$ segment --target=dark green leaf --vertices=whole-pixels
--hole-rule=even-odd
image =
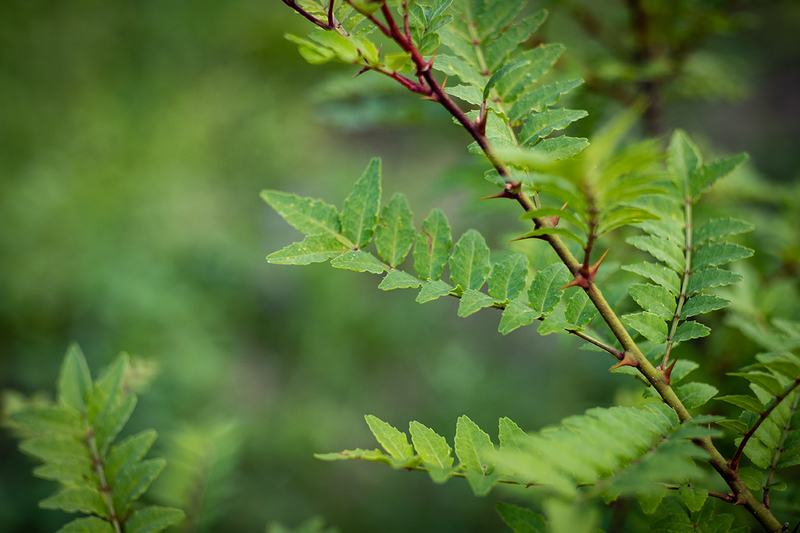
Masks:
[[[305,265],[313,263],[326,261],[332,257],[339,255],[350,250],[336,238],[325,235],[312,235],[307,237],[301,242],[290,245],[282,249],[267,256],[267,262],[276,264],[293,265]]]
[[[711,266],[718,266],[733,261],[749,257],[753,255],[753,250],[731,243],[712,243],[699,249],[696,254],[693,263],[693,272],[699,271]]]
[[[78,345],[73,343],[69,347],[62,364],[57,385],[58,395],[58,402],[62,405],[69,406],[85,414],[87,401],[92,389],[92,382],[90,374],[85,358]]]
[[[449,257],[452,242],[450,226],[444,213],[438,209],[433,209],[427,218],[423,221],[422,230],[417,236],[413,254],[414,260],[414,268],[421,279],[438,280]]]
[[[706,326],[693,321],[688,321],[680,324],[676,330],[674,337],[670,340],[675,343],[706,336],[712,331]]]
[[[712,219],[703,224],[695,233],[694,238],[695,245],[698,246],[710,241],[716,240],[728,236],[748,232],[753,230],[754,226],[748,222],[731,218],[720,218],[718,219]]]
[[[702,294],[693,297],[686,301],[681,312],[681,316],[680,317],[682,320],[700,314],[706,313],[726,307],[730,304],[730,301],[713,295],[708,295]]]
[[[587,116],[587,111],[563,109],[549,109],[538,113],[532,113],[530,117],[526,120],[521,130],[519,137],[520,144],[527,146],[532,145],[542,138],[546,137],[554,131],[563,129],[573,122]]]
[[[692,382],[680,386],[675,389],[676,394],[687,409],[693,409],[702,406],[715,396],[719,391],[714,387],[706,383]]]
[[[125,528],[125,533],[158,533],[171,526],[181,522],[185,517],[183,510],[166,507],[149,506],[138,510],[133,513],[127,522]]]
[[[504,28],[496,41],[488,43],[483,49],[487,68],[489,72],[495,72],[506,59],[508,55],[516,49],[519,44],[525,42],[530,36],[543,23],[547,16],[546,10],[540,10],[518,22]]]
[[[725,270],[712,267],[699,271],[695,270],[689,280],[687,291],[687,295],[690,296],[703,290],[720,286],[726,286],[740,281],[743,279],[741,275]]]
[[[519,55],[519,60],[528,61],[525,65],[510,72],[497,82],[496,89],[503,101],[512,102],[524,93],[527,88],[547,72],[564,51],[563,45],[557,44],[547,44],[538,46]]]
[[[417,288],[424,282],[405,272],[398,270],[392,270],[388,272],[379,285],[379,289],[386,291],[401,288]]]
[[[538,334],[543,336],[552,333],[556,333],[561,331],[574,329],[576,327],[562,318],[554,314],[549,315],[542,321],[537,330]]]
[[[58,530],[56,533],[114,533],[114,528],[110,522],[97,517],[88,517],[74,520],[68,523]]]
[[[517,328],[531,324],[537,317],[537,313],[532,310],[529,306],[522,302],[516,300],[509,303],[503,312],[498,329],[501,334],[506,335]]]
[[[111,480],[115,479],[118,472],[130,469],[144,457],[158,436],[154,430],[150,429],[129,437],[112,447],[110,449],[105,465],[105,472],[107,477]]]
[[[592,303],[584,290],[577,290],[569,300],[565,312],[565,319],[579,328],[589,323],[598,313],[597,309]]]
[[[545,533],[549,530],[543,517],[526,508],[500,502],[496,504],[495,508],[498,513],[506,524],[516,533]]]
[[[666,320],[672,319],[675,313],[676,305],[675,297],[668,290],[663,287],[650,284],[633,284],[627,289],[631,296],[644,310],[657,315]]]
[[[377,224],[381,193],[381,160],[376,158],[371,160],[363,175],[356,183],[352,192],[345,200],[341,218],[342,230],[345,236],[354,243],[357,248],[362,248],[370,243]]]
[[[81,486],[79,487],[69,487],[61,490],[57,493],[39,502],[39,507],[43,509],[59,509],[69,513],[81,512],[87,514],[95,514],[103,518],[108,518],[108,509],[100,494],[95,487]]]
[[[670,291],[672,294],[677,296],[680,292],[680,279],[676,273],[670,269],[654,263],[645,262],[637,264],[621,266],[623,270],[633,272],[648,278]]]
[[[509,122],[514,123],[520,121],[531,113],[531,111],[540,112],[546,108],[557,103],[560,97],[583,83],[583,79],[575,79],[573,80],[559,82],[536,89],[521,96],[512,106],[508,114]]]
[[[739,395],[731,395],[715,398],[718,400],[726,402],[756,414],[762,413],[765,409],[763,404],[751,396]]]
[[[397,192],[383,210],[375,233],[375,243],[378,253],[390,266],[395,267],[401,263],[410,250],[414,240],[415,232],[412,219],[412,213],[404,195]]]
[[[708,490],[685,486],[679,488],[679,494],[689,510],[693,512],[700,511],[708,497]]]
[[[689,196],[693,199],[719,179],[726,177],[744,163],[749,157],[747,154],[743,153],[727,158],[719,159],[693,171],[689,178]]]
[[[150,485],[158,476],[167,464],[163,459],[154,459],[141,462],[131,467],[125,469],[119,472],[116,478],[115,483],[111,488],[113,489],[113,501],[114,507],[119,514],[125,514],[133,501],[137,499],[148,489]]]
[[[370,253],[361,250],[347,252],[340,255],[331,260],[331,264],[334,268],[345,269],[361,272],[368,272],[376,274],[380,274],[388,270],[387,266]]]
[[[765,390],[774,395],[782,393],[784,388],[778,380],[772,375],[764,372],[753,371],[747,372],[730,373],[726,375],[742,377],[753,383],[757,384]]]
[[[449,260],[451,281],[454,285],[459,286],[464,290],[470,289],[479,290],[486,281],[490,268],[489,250],[482,235],[474,229],[470,229],[461,237],[454,247],[453,253]]]
[[[527,257],[521,254],[511,254],[503,260],[494,264],[488,278],[488,293],[496,300],[501,301],[510,301],[516,299],[525,287],[527,279],[528,267],[528,261]]]

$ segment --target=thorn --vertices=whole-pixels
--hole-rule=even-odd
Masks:
[[[638,364],[629,351],[625,351],[623,356],[620,362],[610,368],[609,371],[616,369],[623,366],[630,366],[638,369]]]
[[[656,370],[660,372],[664,378],[664,382],[669,386],[671,382],[671,373],[678,359],[674,359],[670,365],[666,369],[662,369],[661,366],[656,367]]]
[[[487,118],[486,105],[486,100],[483,100],[480,111],[479,117],[476,123],[476,127],[478,131],[481,135],[485,135],[486,129]]]
[[[742,494],[738,494],[737,493],[736,500],[733,504],[733,506],[741,505],[745,505],[746,501],[743,495]]]
[[[500,192],[494,195],[489,196],[480,198],[480,200],[492,199],[497,198],[515,198],[516,195],[510,191],[508,187],[506,187]]]
[[[584,289],[589,289],[589,281],[580,271],[575,275],[574,279],[567,284],[559,288],[558,290],[563,290],[571,287],[576,286],[580,287]]]
[[[599,268],[601,264],[611,249],[607,249],[605,253],[601,257],[598,261],[591,266],[589,268],[588,278],[593,282],[594,282]]]
[[[357,77],[370,70],[372,68],[367,66],[362,69],[351,78],[352,79],[356,78]]]
[[[436,55],[438,52],[438,48],[437,48],[431,57],[430,62],[429,60],[426,67],[426,71],[428,71],[432,68]],[[444,90],[448,77],[446,76],[445,75],[445,79],[442,85],[442,90]]]

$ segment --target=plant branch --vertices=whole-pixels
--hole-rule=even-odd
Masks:
[[[669,335],[667,339],[667,345],[660,369],[666,369],[669,361],[669,357],[674,344],[673,340],[679,323],[683,307],[687,299],[688,284],[691,274],[691,266],[693,250],[692,227],[692,200],[688,195],[685,199],[685,257],[683,277],[679,296]]]
[[[760,414],[758,419],[750,430],[745,434],[730,463],[730,468],[738,472],[739,463],[744,449],[750,439],[761,425],[781,402],[794,390],[800,385],[800,378],[796,378],[794,382],[783,392],[775,396],[771,404]]]
[[[295,2],[295,0],[282,0],[285,4],[316,25],[325,30],[333,30],[335,26],[333,19],[333,0],[331,0],[327,17],[329,18],[327,23],[318,19],[306,11]]]
[[[791,427],[791,421],[798,408],[798,402],[800,399],[800,394],[796,394],[795,398],[789,413],[786,424],[783,428],[782,436],[773,459],[770,465],[768,478],[764,486],[763,504],[770,509],[769,492],[771,487],[777,464],[780,458],[783,449],[782,449]]]
[[[729,503],[735,503],[737,498],[731,493],[724,493],[708,490],[707,491],[708,495],[712,497],[720,499]],[[685,485],[669,484],[665,484],[666,488],[669,490],[678,490]]]
[[[94,429],[87,423],[88,428],[86,440],[86,444],[90,451],[92,458],[92,465],[100,483],[99,490],[101,496],[106,505],[109,516],[108,518],[116,533],[122,533],[122,527],[113,503],[112,490],[109,485],[106,477],[103,462],[98,450],[96,440]]]

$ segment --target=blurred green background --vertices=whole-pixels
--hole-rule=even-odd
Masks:
[[[80,343],[95,374],[122,350],[134,356],[139,404],[125,433],[155,427],[160,436],[153,454],[171,462],[148,498],[184,508],[189,516],[183,531],[262,531],[270,521],[294,526],[316,515],[343,531],[503,531],[492,507],[503,491],[476,500],[461,480],[434,486],[424,474],[392,471],[373,464],[319,462],[311,454],[374,445],[362,417],[368,412],[402,428],[415,418],[452,440],[457,416],[466,414],[491,433],[499,416],[509,416],[525,429],[536,429],[594,406],[616,405],[641,391],[635,380],[605,372],[611,360],[555,336],[541,338],[529,327],[502,338],[496,331],[499,315],[488,311],[457,320],[455,300],[418,306],[409,291],[376,291],[379,278],[318,265],[296,268],[267,265],[263,257],[301,237],[262,202],[258,191],[269,187],[321,198],[339,205],[372,156],[384,158],[384,199],[399,190],[409,197],[418,225],[432,206],[446,210],[456,238],[469,227],[481,228],[497,252],[524,226],[507,204],[474,201],[493,191],[482,179],[483,164],[465,153],[469,139],[439,110],[366,75],[351,82],[352,66],[309,67],[282,34],[308,32],[311,27],[277,0],[102,2],[98,0],[10,0],[0,3],[0,384],[8,404],[22,395],[52,394],[59,364],[70,340]],[[658,79],[660,106],[656,134],[681,125],[698,138],[706,154],[750,151],[752,164],[709,198],[706,214],[744,212],[760,228],[747,239],[759,249],[748,265],[752,281],[738,290],[752,303],[741,311],[764,321],[775,315],[798,320],[800,117],[800,9],[796,2],[707,2],[644,2],[655,13],[666,5],[684,6],[655,24],[683,32],[677,21],[711,20],[680,64],[680,76],[659,67],[659,56],[646,65],[631,65],[626,3],[544,2],[554,13],[539,37],[568,45],[554,76],[582,75],[589,83],[571,102],[592,115],[571,132],[583,136],[625,103],[618,90]],[[29,475],[33,462],[18,452],[12,435],[0,432],[0,532],[55,531],[68,516],[35,506],[55,485]],[[718,336],[699,343],[697,356],[713,361],[702,371],[719,387],[725,372],[747,362],[757,347],[713,317]],[[609,44],[585,22],[593,14],[622,42]],[[653,33],[655,56],[675,38]],[[544,250],[526,245],[518,247],[544,263]]]

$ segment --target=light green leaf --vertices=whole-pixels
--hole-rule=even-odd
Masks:
[[[114,533],[114,529],[111,523],[100,518],[91,516],[93,517],[82,518],[71,521],[58,530],[56,533]]]
[[[518,328],[524,326],[531,324],[537,317],[537,313],[532,310],[529,306],[522,302],[515,300],[508,304],[502,314],[498,330],[502,335],[506,335]]]
[[[673,368],[671,375],[671,384],[674,385],[680,382],[685,377],[695,369],[699,368],[699,364],[693,361],[686,359],[679,359]]]
[[[511,254],[503,260],[493,265],[488,278],[488,293],[496,300],[501,301],[508,301],[516,299],[525,287],[528,270],[528,261],[527,257],[521,254]]]
[[[19,448],[24,453],[38,458],[46,463],[77,462],[91,464],[92,459],[88,447],[71,437],[57,436],[50,436],[48,437],[29,439],[21,442]]]
[[[531,113],[531,111],[540,112],[546,108],[557,103],[560,97],[583,83],[583,79],[575,79],[567,81],[559,82],[539,88],[523,95],[514,103],[507,116],[512,124],[520,121]]]
[[[361,250],[347,252],[340,255],[331,260],[331,264],[334,268],[345,269],[361,272],[368,272],[376,274],[380,274],[385,271],[390,270],[383,263],[370,253]]]
[[[384,65],[386,70],[392,73],[400,71],[409,63],[411,56],[409,52],[400,52],[402,53],[389,54],[384,57]]]
[[[689,196],[694,199],[698,197],[703,191],[719,179],[726,177],[750,158],[747,154],[743,153],[727,158],[719,159],[693,171],[690,176],[689,181]]]
[[[703,224],[694,234],[694,241],[696,246],[731,235],[745,233],[753,230],[754,226],[748,222],[731,218],[721,218],[717,219],[712,219]]]
[[[151,460],[146,460],[120,471],[116,477],[115,484],[111,487],[113,490],[113,504],[118,513],[122,514],[126,513],[132,502],[139,498],[149,487],[153,481],[157,478],[166,465],[166,461],[162,459],[153,459]]]
[[[313,263],[326,261],[332,257],[339,255],[350,250],[336,238],[325,235],[310,235],[301,242],[292,244],[278,251],[271,254],[266,258],[268,263],[290,265],[305,265]]]
[[[586,293],[582,290],[577,290],[569,300],[565,312],[565,317],[567,321],[579,327],[586,326],[597,314],[597,309],[591,302]]]
[[[133,513],[126,524],[125,533],[158,533],[171,526],[181,522],[185,517],[183,510],[166,507],[149,506],[138,510]]]
[[[36,433],[47,435],[80,435],[85,433],[82,415],[72,407],[66,405],[62,407],[54,406],[31,407],[16,412],[11,416],[15,420],[23,424]]]
[[[542,9],[525,18],[521,21],[516,22],[503,28],[496,41],[490,43],[483,47],[483,50],[487,68],[490,72],[494,72],[507,59],[508,55],[516,49],[519,44],[528,40],[531,34],[537,30],[547,17],[547,11]],[[492,5],[487,3],[487,7]]]
[[[717,400],[726,402],[756,414],[761,414],[766,409],[764,405],[756,399],[750,396],[742,395],[730,395],[716,398]]]
[[[538,113],[532,113],[530,117],[526,120],[520,132],[519,140],[522,145],[528,146],[532,145],[542,138],[546,137],[554,131],[563,129],[570,125],[571,123],[588,115],[586,111],[579,110],[559,109],[549,109]]]
[[[439,435],[431,429],[416,421],[411,421],[409,428],[413,445],[426,467],[432,479],[436,483],[444,483],[449,479],[453,470],[453,458],[451,455],[452,450],[445,438]]]
[[[465,415],[458,418],[455,440],[455,450],[461,464],[464,469],[469,483],[475,495],[482,496],[488,493],[499,477],[499,473],[494,473],[494,465],[493,460],[495,449],[488,435],[484,432],[472,421]]]
[[[603,215],[603,219],[597,230],[598,235],[602,235],[623,226],[636,224],[641,226],[645,226],[646,221],[651,221],[658,224],[662,221],[652,221],[657,216],[645,210],[626,207],[619,207]]]
[[[632,245],[641,250],[649,253],[657,259],[666,263],[668,267],[677,272],[683,272],[684,257],[680,248],[670,241],[653,236],[635,236],[626,238],[625,242]]]
[[[445,88],[445,92],[451,96],[454,96],[471,104],[480,106],[482,102],[482,94],[479,88],[469,85],[459,85],[457,86]]]
[[[720,286],[726,286],[740,281],[743,279],[741,275],[722,269],[712,267],[699,271],[695,270],[689,280],[687,291],[687,295],[690,296],[703,290]]]
[[[676,394],[687,409],[693,409],[702,406],[715,396],[719,391],[714,387],[705,383],[695,382],[691,382],[680,386],[675,389]]]
[[[478,69],[471,65],[463,59],[459,57],[455,57],[447,54],[437,54],[433,67],[449,76],[458,76],[464,82],[477,87],[483,87],[486,80],[479,71]]]
[[[460,317],[466,317],[478,311],[483,308],[492,306],[494,302],[494,298],[479,291],[468,289],[462,294],[457,314]]]
[[[681,316],[680,317],[682,320],[700,314],[706,313],[726,307],[730,304],[729,300],[712,295],[701,294],[693,297],[686,301],[681,312]]]
[[[543,517],[526,508],[500,502],[495,505],[496,510],[506,524],[516,533],[547,533],[549,530]]]
[[[645,338],[657,344],[662,344],[666,342],[667,338],[667,326],[664,320],[655,314],[646,312],[630,314],[620,317],[623,322],[637,331]]]
[[[59,404],[72,407],[82,413],[86,411],[85,406],[92,389],[92,381],[86,360],[78,345],[73,343],[69,346],[61,367],[57,387]]]
[[[555,160],[561,160],[570,158],[584,150],[589,144],[588,140],[584,138],[579,138],[564,136],[545,139],[538,143],[535,147],[539,152]]]
[[[417,236],[413,254],[415,270],[420,278],[430,280],[438,280],[449,257],[452,242],[451,229],[444,213],[438,209],[432,209],[428,217],[423,221],[422,230]]]
[[[110,445],[127,422],[131,415],[137,403],[137,397],[131,393],[113,402],[109,409],[96,419],[94,423],[95,436],[98,449],[103,456]]]
[[[693,172],[701,166],[702,162],[702,158],[696,146],[688,137],[684,131],[680,130],[676,130],[672,137],[667,151],[668,157],[667,161],[668,165],[668,169],[674,180],[678,185],[684,197],[689,194],[688,187],[689,179]]]
[[[322,235],[335,236],[341,232],[339,215],[335,207],[328,204],[323,201],[272,190],[265,190],[261,192],[261,197],[288,223],[296,229],[307,235]]]
[[[666,320],[672,319],[675,313],[676,307],[675,297],[668,290],[663,287],[650,284],[634,284],[628,287],[628,291],[631,296],[644,310],[657,315]]]
[[[404,195],[396,193],[384,208],[377,226],[375,237],[375,244],[379,254],[390,266],[395,267],[401,263],[410,250],[414,240],[415,232],[412,219],[412,213]]]
[[[679,342],[707,336],[712,331],[708,327],[693,321],[688,321],[680,324],[676,330],[674,337],[670,340],[675,343]]]
[[[628,271],[636,273],[650,279],[671,292],[672,294],[677,296],[680,292],[680,279],[676,273],[670,269],[654,263],[645,262],[637,264],[622,266],[622,269]]]
[[[414,457],[414,452],[413,448],[408,442],[406,434],[398,430],[389,424],[372,415],[366,415],[365,418],[370,429],[378,442],[391,457],[397,460],[405,461]]]
[[[699,249],[696,254],[693,263],[693,271],[699,271],[711,266],[718,266],[733,261],[753,256],[753,250],[745,247],[730,243],[712,243]]]
[[[524,443],[528,436],[524,431],[519,428],[517,424],[507,417],[504,417],[499,420],[499,430],[500,452],[522,452],[526,447]]]
[[[392,270],[388,272],[379,285],[379,289],[386,291],[401,288],[417,288],[424,282],[405,272],[398,270]]]
[[[454,288],[445,282],[440,280],[436,280],[434,281],[427,281],[422,283],[422,288],[417,296],[415,301],[419,303],[426,303],[437,299],[450,293]]]
[[[39,478],[58,481],[66,485],[90,485],[98,483],[96,475],[92,470],[90,465],[82,461],[76,462],[67,462],[51,463],[38,466],[33,471],[33,475]]]
[[[299,45],[299,51],[301,55],[308,63],[316,65],[326,63],[335,57],[335,53],[331,49],[317,44],[307,39],[302,38],[292,34],[287,34],[283,35],[286,39]]]
[[[362,176],[356,183],[352,192],[345,200],[341,219],[342,229],[345,236],[355,244],[356,248],[362,248],[370,243],[377,224],[381,193],[381,161],[377,158],[373,158]]]
[[[112,447],[110,449],[105,465],[105,471],[106,475],[110,480],[114,480],[119,472],[130,469],[142,459],[157,438],[157,434],[154,430],[150,429],[129,437]]]
[[[393,459],[385,455],[379,449],[371,450],[366,450],[358,448],[353,450],[346,450],[339,452],[320,454],[314,454],[315,458],[325,461],[352,460],[363,460],[391,465],[393,460]]]
[[[542,321],[537,330],[538,334],[542,336],[562,331],[575,329],[575,325],[568,322],[557,315],[553,314],[549,315]]]
[[[453,253],[449,259],[450,269],[450,279],[453,284],[465,290],[469,289],[480,290],[487,278],[490,268],[489,250],[482,235],[474,229],[470,229],[461,237],[454,247]]]
[[[570,281],[570,273],[566,266],[561,263],[554,263],[537,272],[534,276],[530,287],[528,291],[528,299],[531,307],[538,313],[537,317],[549,315],[556,307],[560,301],[563,295],[563,291],[558,290]]]
[[[103,518],[108,518],[108,509],[100,494],[96,488],[88,486],[82,486],[78,487],[69,487],[61,490],[57,493],[39,502],[39,507],[43,509],[51,509],[55,510],[59,509],[69,513],[81,512],[87,514],[94,514]]]
[[[576,213],[570,210],[557,208],[558,207],[544,207],[525,212],[520,218],[523,219],[528,219],[550,217],[557,217],[568,221],[575,225],[582,231],[586,232],[588,228],[583,220],[580,219]]]

